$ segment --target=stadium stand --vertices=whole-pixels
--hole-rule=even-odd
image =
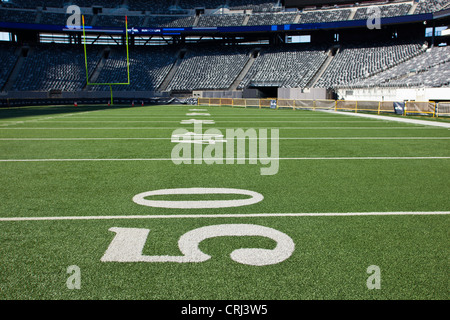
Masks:
[[[14,0],[6,1],[2,0],[1,3],[2,7],[11,8],[17,8],[34,9],[37,7],[46,5],[44,4],[46,3],[50,4],[49,5],[61,7],[62,3],[62,1],[54,0],[47,1],[41,0],[21,0],[23,1],[18,0]]]
[[[229,0],[228,3],[228,7],[232,10],[253,10],[251,11],[255,13],[258,12],[274,12],[279,11],[281,10],[281,6],[279,5],[279,1],[269,0],[260,0],[250,1],[253,3],[249,4],[249,1],[243,0]]]
[[[448,74],[450,67],[450,47],[436,47],[428,51],[419,43],[368,46],[356,45],[347,45],[342,47],[317,83],[316,87],[332,88],[347,85],[358,87],[371,86],[407,86],[420,85],[439,86],[448,85]],[[168,87],[167,91],[224,90],[229,89],[248,61],[250,52],[256,47],[209,47],[203,48],[191,48],[181,61],[178,69]],[[305,88],[328,56],[325,47],[303,46],[275,47],[263,48],[248,72],[239,84],[238,89],[255,86],[272,86],[292,88],[297,87]],[[82,51],[69,46],[59,46],[41,45],[32,49],[20,71],[21,75],[11,90],[36,91],[47,91],[53,89],[68,91],[82,90],[85,85],[84,57]],[[116,90],[156,91],[160,86],[177,60],[176,55],[178,48],[142,47],[132,47],[130,54],[131,83],[129,87],[117,85]],[[112,48],[110,55],[105,61],[102,71],[96,82],[126,82],[126,56],[123,50]],[[8,68],[2,68],[0,84],[4,85],[16,57],[12,54],[13,50],[3,47],[1,52],[2,60]],[[99,48],[90,49],[88,53],[89,73],[93,73],[100,59]],[[108,90],[108,88],[95,86],[88,90]],[[434,72],[436,68],[440,68],[440,72]]]
[[[181,63],[174,77],[170,83],[167,90],[172,91],[211,90],[209,89],[228,89],[244,67],[249,58],[247,52],[248,48],[221,47],[213,46],[215,47],[193,48],[190,49]]]
[[[16,48],[17,50],[16,46],[0,45],[0,90],[3,88],[16,62],[17,58],[15,54]]]
[[[414,14],[418,14],[434,12],[450,7],[450,2],[447,0],[420,0],[417,7]]]
[[[405,87],[403,86],[412,87],[442,87],[450,85],[450,66],[448,62],[440,65],[434,66],[422,71],[414,72],[408,75],[402,79],[391,81],[390,86],[393,87]]]
[[[81,7],[88,7],[99,6],[109,8],[115,8],[120,6],[123,5],[123,0],[75,0],[69,1],[71,0],[67,1],[63,1],[64,6],[66,5],[75,4]]]
[[[339,52],[335,57],[325,72],[319,80],[317,84],[318,87],[331,88],[336,86],[350,83],[357,79],[366,78],[374,74],[385,70],[411,58],[425,50],[423,44],[417,43],[393,44],[395,43],[361,44],[355,45],[347,44],[342,46]]]
[[[399,16],[403,16],[408,14],[412,7],[412,3],[399,3],[401,4],[396,4],[379,6],[380,12],[382,18],[389,17]],[[373,14],[372,7],[368,7],[366,8],[358,8],[353,19],[356,20],[367,19]]]
[[[204,15],[200,16],[197,26],[200,27],[208,27],[233,26],[242,26],[244,22],[245,16],[244,14],[224,14],[216,15],[218,14],[214,15]]]
[[[301,13],[299,23],[320,23],[324,22],[343,21],[349,19],[351,13],[351,9],[338,9],[336,10],[320,10],[308,11]]]
[[[420,86],[441,87],[449,84],[450,80],[450,46],[434,47],[421,53],[415,57],[409,60],[399,64],[385,71],[379,73],[375,75],[351,84],[350,87],[393,87],[416,86]]]
[[[295,20],[297,16],[297,13],[255,13],[250,16],[247,25],[251,26],[260,25],[277,25],[290,24],[294,23]]]
[[[86,1],[77,3],[82,6],[89,6],[98,5],[109,8],[121,8],[121,14],[115,11],[97,14],[93,14],[89,11],[84,11],[87,21],[95,26],[105,27],[118,25],[127,9],[131,11],[128,15],[130,24],[135,27],[204,27],[278,25],[298,23],[320,23],[338,21],[367,19],[371,13],[371,6],[366,5],[358,7],[353,6],[355,11],[352,16],[352,8],[338,8],[332,7],[312,8],[296,12],[284,12],[279,2],[264,0],[254,0],[251,5],[239,0],[215,0],[206,2],[182,0],[175,1],[149,0],[126,1],[118,0],[112,2],[99,0],[94,2]],[[64,10],[71,2],[53,0],[45,3],[43,11],[32,10],[40,6],[40,2],[27,1],[21,2],[16,1],[1,5],[4,7],[0,9],[0,21],[11,22],[18,22],[37,23],[53,25],[65,25],[67,16]],[[412,1],[379,5],[382,17],[390,17],[406,15],[411,13]],[[449,7],[449,0],[418,1],[414,14],[434,12]],[[227,14],[199,14],[197,25],[195,12],[183,11],[183,9],[191,10],[198,7],[207,8],[215,8],[224,7],[235,11],[221,12]],[[51,7],[56,7],[51,11],[46,10]]]
[[[130,51],[130,86],[120,85],[113,88],[120,91],[128,90],[145,91],[156,91],[162,83],[165,78],[176,61],[176,54],[178,50],[174,48],[161,48],[133,47]],[[126,59],[126,51],[113,48],[109,56],[106,60],[105,64],[96,82],[102,83],[111,82],[127,82]],[[100,91],[105,91],[110,89],[106,86],[92,86],[89,90]]]
[[[175,27],[173,28],[180,27],[191,27],[193,26],[195,21],[195,17],[193,16],[181,16],[177,15],[179,16],[148,16],[148,21],[147,25],[143,25],[146,27]]]
[[[327,56],[324,48],[306,46],[271,48],[266,49],[261,52],[245,77],[238,87],[240,89],[253,85],[263,86],[294,87],[305,87],[325,60]]]
[[[65,13],[58,13],[52,12],[42,11],[39,22],[40,24],[57,25],[61,25],[65,26],[67,22],[67,17],[68,19],[69,15]],[[87,14],[85,16],[85,22],[88,26],[92,23],[93,19],[93,15]]]
[[[179,0],[177,5],[184,9],[204,8],[213,9],[225,6],[226,2],[226,0],[209,0],[205,1],[201,0]]]
[[[36,19],[36,11],[32,10],[26,10],[20,9],[22,10],[14,9],[1,9],[0,12],[0,21],[6,22],[10,22],[23,23],[25,20],[29,23],[34,23]]]
[[[13,91],[48,91],[52,89],[56,89],[64,91],[77,91],[82,90],[86,83],[86,76],[84,56],[81,48],[76,48],[69,45],[40,45],[32,48],[29,53],[22,66],[20,72],[21,76],[17,79],[12,88]],[[88,66],[90,75],[93,72],[98,62],[98,49],[92,48],[88,54]]]
[[[130,11],[145,11],[154,14],[164,14],[168,13],[170,7],[174,6],[175,2],[171,0],[136,0],[132,1],[129,1],[124,5],[127,6]]]
[[[356,41],[334,42],[329,36],[322,43],[295,45],[275,42],[247,45],[223,45],[218,43],[195,45],[176,39],[173,46],[130,46],[130,60],[131,82],[129,86],[115,86],[116,90],[187,92],[195,90],[228,90],[232,87],[239,90],[252,87],[306,88],[313,85],[320,88],[392,86],[397,87],[431,86],[429,87],[449,86],[450,51],[448,46],[427,48],[422,40],[380,40],[363,43]],[[97,5],[111,9],[104,12],[94,13],[86,8],[86,24],[102,27],[122,27],[128,9],[128,27],[156,28],[173,27],[191,27],[204,28],[234,26],[264,26],[319,23],[367,19],[370,13],[367,8],[377,4],[383,17],[391,17],[434,12],[450,7],[450,0],[382,2],[308,8],[301,10],[285,11],[278,0],[253,0],[250,4],[242,0],[181,0],[165,1],[161,0],[111,1],[101,0],[89,1],[77,1],[78,5],[86,7]],[[29,53],[16,69],[19,75],[14,83],[9,77],[18,58],[18,45],[0,45],[0,53],[2,68],[0,75],[0,87],[4,88],[7,81],[12,91],[45,91],[56,89],[70,92],[83,90],[94,91],[110,90],[107,86],[86,86],[84,55],[80,43],[76,45],[45,44],[29,44]],[[3,1],[0,10],[0,22],[23,22],[46,25],[65,25],[68,16],[63,9],[72,1],[29,1]],[[92,45],[88,53],[89,73],[98,83],[126,82],[126,56],[123,48]],[[196,10],[196,8],[221,8],[235,10]],[[151,39],[143,37],[142,43]]]
[[[95,24],[97,26],[116,27],[125,25],[125,19],[123,15],[118,16],[108,15],[99,14],[97,17]],[[128,25],[131,26],[144,26],[145,16],[140,15],[142,16],[128,16]]]
[[[6,1],[1,1],[3,6],[18,8],[32,8],[43,7],[62,8],[67,6],[73,4],[77,5],[81,7],[86,7],[99,6],[107,8],[114,8],[119,6],[123,4],[123,0],[96,0],[92,1],[88,0],[35,0],[10,0]]]

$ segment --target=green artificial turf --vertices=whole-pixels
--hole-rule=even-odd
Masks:
[[[369,119],[321,112],[198,106],[80,107],[57,106],[0,109],[0,161],[0,169],[0,218],[80,217],[84,220],[0,221],[0,299],[89,299],[212,300],[397,299],[448,299],[449,215],[289,216],[285,214],[450,211],[450,133],[448,129]],[[275,248],[275,241],[261,236],[231,237],[213,237],[200,243],[199,249],[211,256],[210,260],[196,263],[156,262],[101,262],[102,257],[115,237],[112,227],[150,229],[142,254],[146,256],[179,256],[178,239],[188,232],[202,227],[227,224],[245,224],[269,227],[288,235],[296,245],[292,255],[280,263],[264,266],[245,265],[231,260],[230,253],[239,248]],[[202,128],[215,128],[223,131],[234,128],[279,130],[280,140],[279,170],[275,175],[261,175],[262,163],[250,164],[174,164],[170,159],[174,144],[170,139],[174,130],[181,128],[192,130],[193,125],[181,125],[180,120],[193,119],[213,119],[216,123]],[[264,195],[263,201],[248,206],[205,209],[169,209],[143,206],[133,202],[134,195],[151,190],[193,188],[230,188],[254,191]],[[170,201],[247,199],[247,195],[208,195],[156,196],[156,200]],[[379,266],[381,273],[381,289],[369,290],[366,284],[368,277],[367,268],[372,265]],[[81,273],[81,289],[67,288],[68,266],[77,265]],[[193,108],[207,109],[210,116],[187,116]],[[440,159],[400,159],[403,157],[445,157]]]

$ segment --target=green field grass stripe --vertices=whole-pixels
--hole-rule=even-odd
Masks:
[[[414,211],[410,212],[355,212],[333,213],[270,213],[236,214],[193,214],[171,215],[136,215],[104,216],[72,216],[50,217],[20,217],[0,218],[0,222],[38,221],[74,220],[110,220],[133,219],[175,219],[224,218],[246,218],[269,217],[330,217],[365,216],[393,216],[416,215],[449,215],[450,211],[433,211],[427,212]]]

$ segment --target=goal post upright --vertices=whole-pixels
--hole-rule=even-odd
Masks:
[[[127,16],[125,16],[125,28],[126,42],[125,46],[126,45],[127,63],[127,73],[128,81],[127,83],[129,86],[130,82],[130,71],[129,54],[129,48],[128,43],[129,45],[128,34],[128,29]]]
[[[83,14],[82,16],[83,39],[84,51],[85,62],[86,76],[86,85],[105,85],[109,86],[111,95],[111,100],[110,104],[113,105],[113,93],[112,86],[115,85],[129,85],[130,83],[130,71],[129,50],[128,27],[128,20],[126,15],[125,18],[125,41],[126,53],[127,61],[126,59],[127,71],[127,82],[125,83],[90,83],[89,80],[89,74],[87,56],[87,45],[85,27],[85,18]]]

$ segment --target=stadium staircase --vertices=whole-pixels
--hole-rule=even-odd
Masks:
[[[250,16],[248,13],[245,17],[242,25],[245,26],[247,26],[248,22],[250,18]]]
[[[147,14],[144,19],[143,24],[144,26],[148,26],[148,25],[150,18]]]
[[[93,83],[97,82],[98,79],[107,60],[110,53],[110,49],[107,48],[102,51],[101,58],[97,64],[92,74],[89,79],[90,84],[91,83]],[[88,89],[88,87],[86,83],[83,88],[83,91],[87,91]]]
[[[32,49],[27,46],[24,46],[19,49],[18,56],[18,58],[3,88],[1,88],[3,92],[4,91],[10,91],[20,74],[21,69],[23,64],[24,63],[27,56],[32,53]]]
[[[358,8],[352,8],[351,11],[350,16],[349,14],[348,20],[353,20],[354,17],[356,13],[357,9]]]
[[[410,15],[414,14],[419,3],[418,2],[414,2],[409,12],[408,11],[408,15]]]
[[[183,60],[185,55],[186,55],[187,51],[186,49],[183,49],[178,52],[176,61],[172,66],[169,72],[158,89],[158,91],[163,92],[167,90],[167,88],[174,76]]]
[[[41,23],[42,15],[42,9],[38,9],[36,12],[36,18],[34,22],[34,23],[38,24]]]
[[[250,54],[249,59],[244,67],[229,89],[231,91],[235,91],[238,87],[241,82],[247,74],[250,69],[254,63],[259,54],[260,50],[259,48],[255,48]]]
[[[334,59],[335,55],[339,53],[340,49],[339,47],[333,47],[328,50],[327,55],[328,56],[322,65],[318,70],[317,72],[308,83],[306,86],[308,88],[313,88],[325,71],[333,59]]]
[[[97,21],[98,15],[94,14],[91,21],[91,25],[95,26]]]
[[[197,27],[200,19],[200,15],[197,15],[195,18],[195,19],[193,23],[193,27]]]

